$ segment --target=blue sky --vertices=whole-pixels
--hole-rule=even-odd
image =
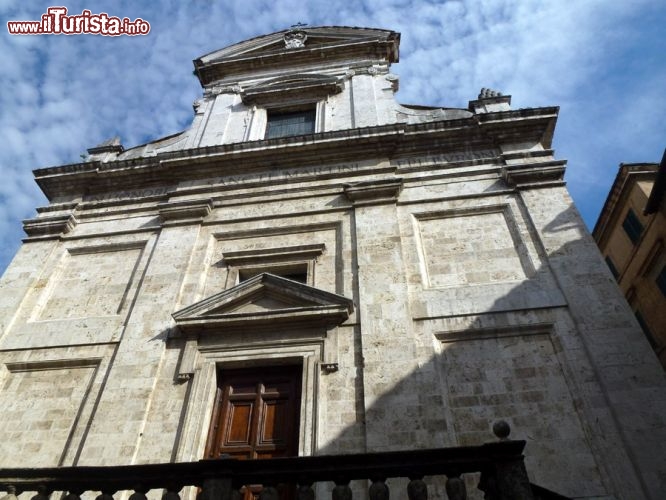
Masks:
[[[557,158],[569,160],[567,175],[569,189],[588,226],[592,228],[620,162],[659,162],[666,144],[666,2],[659,0],[533,0],[425,1],[252,0],[132,1],[67,1],[54,4],[66,6],[71,14],[87,9],[93,12],[145,20],[152,24],[149,36],[109,37],[91,35],[10,36],[5,25],[7,20],[38,20],[52,3],[40,1],[0,0],[0,135],[2,142],[0,149],[0,272],[4,271],[24,236],[20,220],[34,216],[34,208],[47,202],[32,179],[32,169],[77,162],[86,149],[118,134],[126,148],[187,128],[192,118],[192,102],[202,94],[190,61],[206,53],[247,38],[288,28],[291,24],[362,26],[384,28],[402,32],[400,61],[391,71],[401,76],[398,100],[403,103],[465,108],[484,86],[512,95],[513,108],[557,105],[561,107],[554,143]]]

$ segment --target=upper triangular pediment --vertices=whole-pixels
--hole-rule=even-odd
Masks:
[[[300,66],[322,62],[322,58],[328,61],[338,58],[351,58],[354,54],[365,59],[381,60],[390,63],[398,61],[399,33],[388,30],[350,27],[317,27],[299,26],[270,34],[253,38],[209,53],[194,61],[195,72],[204,86],[218,80],[255,71],[282,67],[290,63]]]
[[[397,36],[399,39],[399,34],[389,30],[369,28],[345,27],[332,26],[328,27],[310,27],[304,26],[281,31],[249,39],[204,55],[197,60],[204,64],[225,59],[239,57],[246,57],[254,55],[270,54],[278,51],[289,50],[285,37],[294,32],[301,32],[305,34],[305,39],[303,43],[303,48],[315,45],[322,45],[352,43],[356,43],[361,41],[384,40]]]
[[[219,329],[225,327],[236,327],[251,328],[260,325],[291,324],[330,325],[342,323],[353,310],[353,304],[350,299],[272,274],[263,273],[181,310],[172,315],[181,331],[198,333],[203,330]]]

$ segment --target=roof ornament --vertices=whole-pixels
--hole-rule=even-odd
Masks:
[[[292,25],[292,27],[297,29],[290,29],[284,36],[285,48],[290,49],[303,48],[307,39],[307,33],[303,30],[298,28],[302,27],[307,25],[299,22],[295,25]]]
[[[113,153],[119,153],[124,151],[124,148],[121,143],[120,137],[115,136],[91,148],[87,149],[88,154],[92,155],[96,154],[112,152]]]
[[[482,99],[498,97],[502,96],[502,93],[488,88],[482,88],[478,96],[478,99]]]

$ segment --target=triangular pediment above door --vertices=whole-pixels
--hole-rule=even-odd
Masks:
[[[316,326],[333,326],[344,322],[353,310],[353,304],[350,299],[269,273],[262,273],[229,289],[214,295],[181,310],[172,315],[180,331],[184,333],[199,333],[203,331],[215,330],[219,331],[229,328],[256,328],[264,326],[298,324]]]

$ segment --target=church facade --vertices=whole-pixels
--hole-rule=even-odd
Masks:
[[[527,440],[526,466],[534,482],[571,497],[597,499],[656,499],[666,488],[666,383],[661,369],[567,193],[563,178],[566,162],[555,159],[551,144],[558,108],[510,109],[510,97],[485,89],[464,109],[400,105],[395,98],[400,80],[389,69],[399,58],[400,34],[386,30],[339,27],[304,27],[250,39],[194,60],[204,96],[195,102],[193,124],[184,132],[127,150],[115,139],[91,148],[84,162],[36,170],[35,179],[51,203],[24,224],[27,238],[3,277],[0,295],[1,467],[110,465],[194,461],[226,454],[239,458],[321,455],[472,445],[487,442],[493,421],[510,422],[515,437]]]

